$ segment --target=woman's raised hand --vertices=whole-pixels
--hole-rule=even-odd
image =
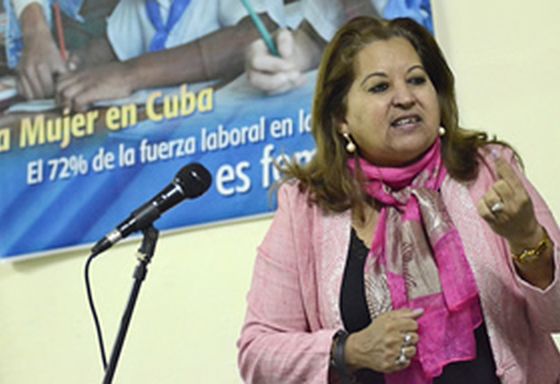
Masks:
[[[496,163],[496,170],[499,178],[478,203],[478,212],[496,233],[507,239],[513,252],[517,253],[528,247],[534,247],[544,236],[544,231],[538,222],[534,211],[533,204],[521,180],[511,165],[502,158],[497,158]]]

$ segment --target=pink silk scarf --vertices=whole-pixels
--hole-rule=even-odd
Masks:
[[[390,303],[383,309],[424,308],[424,313],[418,320],[419,325],[417,351],[408,368],[385,376],[387,384],[405,383],[410,384],[431,383],[434,377],[441,375],[444,366],[452,362],[476,359],[476,342],[473,331],[482,323],[482,318],[477,289],[472,272],[466,258],[459,234],[448,214],[440,195],[439,190],[447,173],[442,161],[440,140],[438,138],[433,146],[416,163],[403,167],[378,167],[361,158],[357,161],[366,181],[365,187],[368,194],[381,204],[382,208],[364,271],[365,275],[383,281],[390,294],[388,299]],[[348,166],[352,172],[356,172],[356,162],[349,159]],[[371,313],[373,321],[380,313]]]

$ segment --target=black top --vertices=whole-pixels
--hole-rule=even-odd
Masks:
[[[340,300],[340,304],[342,320],[347,331],[351,333],[361,330],[371,323],[371,319],[368,309],[364,289],[364,278],[363,269],[369,250],[357,236],[352,228],[351,241],[343,278]],[[475,330],[477,349],[476,360],[452,363],[444,367],[442,375],[434,379],[434,384],[444,384],[448,383],[457,384],[500,384],[499,380],[495,373],[496,368],[490,347],[487,333],[484,323]],[[365,369],[357,372],[356,377],[359,383],[378,384],[385,383],[384,374]]]

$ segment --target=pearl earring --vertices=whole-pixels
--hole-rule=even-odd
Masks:
[[[343,133],[344,138],[347,140],[346,149],[346,151],[352,154],[353,153],[356,151],[356,146],[355,144],[348,133]]]
[[[440,126],[438,130],[439,137],[440,136],[444,136],[446,133],[446,128],[442,126]]]

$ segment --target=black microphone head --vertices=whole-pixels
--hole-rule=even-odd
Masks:
[[[183,167],[177,174],[174,181],[178,183],[183,189],[184,193],[184,197],[192,199],[198,197],[206,192],[209,188],[212,181],[212,177],[209,171],[205,167],[198,163],[192,163]]]

